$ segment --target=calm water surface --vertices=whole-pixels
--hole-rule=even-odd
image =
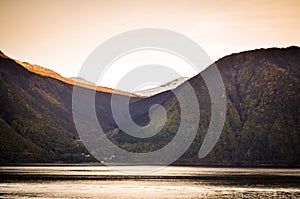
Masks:
[[[24,167],[18,166],[10,166],[8,167],[0,167],[0,198],[152,198],[150,199],[159,198],[300,198],[300,169],[238,168],[214,168],[192,167],[169,167],[150,173],[126,173],[118,171],[102,166],[28,166]],[[144,167],[134,167],[135,172]]]

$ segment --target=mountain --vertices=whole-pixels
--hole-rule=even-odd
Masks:
[[[182,78],[178,78],[170,82],[164,84],[160,86],[148,89],[142,90],[135,92],[136,95],[141,96],[149,97],[165,91],[171,90],[176,88],[184,82],[188,80],[190,78],[186,77],[180,77]]]
[[[280,48],[261,49],[238,53],[227,56],[217,61],[216,64],[221,74],[226,89],[227,107],[225,124],[219,140],[211,152],[203,159],[198,159],[198,152],[209,125],[211,114],[211,102],[207,86],[200,74],[188,80],[171,91],[166,91],[150,97],[144,98],[118,93],[117,98],[120,102],[130,100],[130,112],[133,119],[136,123],[144,125],[150,122],[149,109],[153,104],[159,104],[165,108],[167,115],[167,120],[161,131],[156,135],[150,138],[137,139],[125,134],[114,121],[110,107],[111,93],[97,90],[95,97],[95,105],[97,116],[108,138],[121,148],[134,152],[147,152],[157,150],[169,142],[174,138],[180,122],[180,109],[178,100],[173,93],[174,92],[188,100],[191,96],[184,95],[188,84],[192,85],[199,102],[200,114],[199,129],[193,142],[189,148],[175,164],[255,166],[255,165],[300,166],[300,124],[299,120],[300,110],[300,47]],[[42,75],[29,70],[21,64],[1,53],[0,60],[0,87],[1,91],[0,100],[0,119],[1,125],[0,136],[1,152],[0,163],[19,162],[73,162],[96,161],[87,152],[77,134],[72,115],[72,97],[73,85],[54,77]],[[154,107],[153,114],[158,122],[163,115],[158,114]],[[83,86],[82,89],[88,92],[95,92],[91,89]],[[186,115],[187,119],[193,122],[193,115]],[[153,129],[160,128],[153,125]],[[213,66],[209,66],[208,70]]]
[[[67,78],[62,76],[59,74],[49,69],[33,64],[31,64],[27,62],[22,62],[17,60],[13,60],[17,63],[21,65],[28,70],[33,73],[38,74],[42,76],[49,77],[59,80],[68,84],[75,85],[76,85],[87,88],[103,92],[118,94],[135,97],[140,97],[140,96],[130,93],[118,90],[105,87],[98,86],[80,77]]]
[[[93,83],[88,81],[83,78],[79,77],[71,77],[68,79],[74,80],[76,82],[87,84],[94,86],[97,86]]]
[[[291,166],[300,165],[300,78],[300,47],[290,47],[283,49],[274,48],[268,49],[262,49],[238,53],[227,56],[217,61],[216,64],[221,74],[225,86],[227,98],[227,109],[226,118],[223,130],[219,140],[211,152],[203,159],[198,159],[198,153],[203,140],[208,128],[211,115],[211,104],[208,89],[201,75],[201,74],[187,80],[193,87],[199,101],[200,115],[199,130],[191,146],[181,158],[175,163],[180,164],[219,165],[252,166],[261,165],[287,165]],[[150,139],[133,139],[121,131],[112,135],[115,141],[120,147],[133,152],[145,152],[157,150],[171,141],[174,137],[178,128],[180,119],[180,109],[175,97],[171,97],[164,105],[168,115],[168,119],[164,127],[157,136]],[[187,87],[185,83],[175,89],[176,92],[183,95]],[[208,70],[213,66],[209,66]],[[190,133],[186,130],[186,134]],[[191,120],[194,118],[187,118]]]
[[[1,52],[0,61],[0,121],[1,125],[0,134],[0,163],[21,162],[75,162],[96,161],[88,153],[77,134],[72,114],[72,102],[73,82],[47,69],[35,66],[31,68],[31,64],[20,64],[20,62],[9,58]],[[113,92],[119,100],[124,101],[132,96],[131,103],[141,100],[142,98],[123,92],[115,91],[112,89],[103,89],[100,87],[95,94],[96,104],[96,109],[99,119],[102,123],[102,127],[106,131],[116,128],[110,108],[110,100]],[[78,84],[85,92],[94,93],[95,91],[85,84]],[[145,104],[139,108],[137,112],[141,114],[146,113],[149,106]],[[143,121],[143,117],[139,117]]]

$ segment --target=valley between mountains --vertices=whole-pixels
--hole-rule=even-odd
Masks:
[[[72,113],[72,97],[73,87],[76,83],[87,92],[95,92],[95,108],[98,120],[107,137],[120,148],[137,153],[144,153],[159,149],[171,141],[174,137],[178,129],[181,117],[179,104],[172,90],[168,90],[152,95],[147,91],[147,97],[93,85],[82,80],[66,78],[52,71],[39,66],[17,61],[1,53],[0,60],[0,164],[21,163],[66,163],[97,162],[84,146],[76,130]],[[199,129],[190,147],[174,164],[185,165],[252,166],[268,165],[273,166],[300,166],[300,47],[293,46],[286,48],[278,48],[260,49],[232,54],[222,58],[215,62],[221,74],[226,90],[227,108],[225,124],[219,140],[211,152],[204,159],[199,159],[198,152],[207,130],[211,115],[211,102],[207,87],[200,74],[185,81],[174,89],[180,94],[184,94],[187,82],[193,87],[199,103],[200,113]],[[167,115],[167,121],[159,133],[152,137],[139,139],[122,132],[114,120],[111,109],[111,99],[113,93],[119,101],[130,100],[130,113],[132,118],[137,124],[146,125],[150,122],[149,110],[152,105],[159,104],[165,108]],[[193,115],[187,115],[188,119],[193,122]],[[154,115],[159,122],[161,115]],[[185,96],[188,101],[189,96]]]

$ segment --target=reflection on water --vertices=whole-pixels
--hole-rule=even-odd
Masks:
[[[277,169],[255,168],[214,168],[192,167],[168,167],[158,171],[146,174],[126,173],[119,172],[103,166],[54,166],[12,167],[0,167],[0,198],[275,198],[300,198],[300,169]]]

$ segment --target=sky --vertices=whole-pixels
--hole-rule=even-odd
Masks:
[[[111,37],[127,31],[142,28],[160,28],[172,30],[187,36],[202,46],[212,60],[215,61],[223,56],[242,51],[260,48],[277,47],[285,47],[293,45],[300,45],[300,0],[254,0],[250,1],[230,0],[195,1],[189,0],[182,1],[174,0],[167,1],[159,0],[146,1],[142,0],[138,1],[90,0],[0,0],[0,21],[1,25],[0,50],[9,56],[18,60],[25,61],[51,69],[67,77],[77,76],[80,68],[91,52],[102,43]],[[192,70],[187,75],[195,75]],[[112,87],[108,81],[105,86]]]

